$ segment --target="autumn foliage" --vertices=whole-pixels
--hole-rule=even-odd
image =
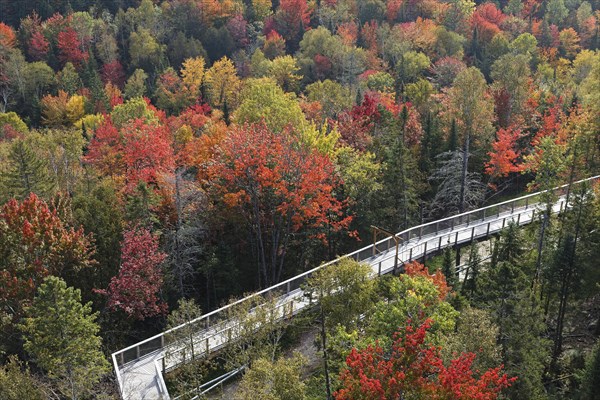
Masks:
[[[337,231],[346,228],[352,218],[343,215],[344,203],[335,198],[334,191],[339,182],[334,167],[329,158],[313,150],[300,145],[294,133],[289,128],[280,133],[273,132],[263,123],[233,127],[219,147],[215,160],[207,166],[207,174],[214,192],[220,196],[227,207],[239,211],[249,223],[265,251],[262,261],[264,279],[268,282],[274,282],[280,279],[283,257],[292,233],[304,229],[310,229],[314,236],[327,241],[326,231]],[[281,257],[272,257],[273,253]]]
[[[335,400],[381,400],[407,398],[472,400],[492,400],[497,399],[501,391],[517,379],[502,373],[502,365],[479,374],[471,369],[476,355],[472,353],[465,353],[451,360],[449,365],[444,365],[440,353],[441,348],[428,344],[426,336],[433,322],[429,319],[416,328],[409,321],[406,327],[400,328],[394,336],[394,341],[389,354],[377,344],[369,346],[362,350],[353,349],[346,360],[346,367],[340,375],[341,389],[334,394]]]
[[[521,133],[519,129],[512,127],[505,129],[503,128],[499,129],[496,135],[497,137],[496,141],[492,144],[493,151],[489,152],[490,161],[486,165],[486,174],[495,177],[506,177],[508,174],[521,171],[522,169],[518,163],[520,155],[520,152],[518,148],[518,141],[521,135]]]
[[[174,165],[174,158],[169,128],[165,126],[146,123],[141,118],[126,124],[120,129],[114,126],[111,119],[107,117],[102,124],[98,127],[90,144],[86,160],[96,166],[105,174],[112,177],[125,179],[127,191],[133,190],[141,180],[147,183],[156,183],[158,176],[162,173],[171,171]]]
[[[405,273],[407,275],[413,277],[421,276],[426,278],[432,282],[436,287],[438,291],[440,300],[444,300],[451,291],[451,287],[448,286],[444,275],[441,270],[437,270],[434,274],[430,274],[426,266],[418,262],[414,261],[404,265]]]
[[[158,237],[145,228],[135,226],[124,232],[121,247],[121,265],[118,275],[112,278],[107,290],[97,290],[98,293],[106,295],[108,299],[107,307],[112,310],[121,310],[129,317],[137,320],[141,320],[150,317],[167,313],[167,305],[159,297],[163,282],[163,276],[161,265],[168,255],[159,250]]]
[[[73,229],[63,223],[55,210],[51,210],[48,204],[32,193],[22,202],[12,199],[0,209],[0,303],[9,304],[14,311],[18,310],[23,301],[31,300],[38,285],[49,275],[61,276],[66,273],[81,271],[80,269],[96,265],[92,258],[93,250],[91,237],[85,235],[82,229]]]

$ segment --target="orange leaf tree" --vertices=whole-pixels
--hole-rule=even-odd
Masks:
[[[344,216],[344,203],[335,198],[334,191],[339,182],[334,166],[328,157],[301,145],[293,132],[287,129],[280,133],[274,133],[263,123],[233,127],[218,148],[216,158],[208,165],[207,174],[214,193],[229,209],[237,211],[244,219],[252,234],[253,244],[259,257],[260,285],[267,285],[279,281],[282,276],[286,252],[294,238],[294,234],[303,230],[320,239],[327,241],[326,233],[346,229],[351,219]]]

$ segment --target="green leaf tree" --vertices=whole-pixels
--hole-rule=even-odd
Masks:
[[[302,400],[306,399],[306,389],[305,384],[302,380],[302,367],[306,363],[306,359],[299,353],[295,353],[293,357],[289,358],[281,357],[277,361],[273,362],[263,358],[256,360],[248,371],[244,374],[238,390],[234,396],[234,400]]]

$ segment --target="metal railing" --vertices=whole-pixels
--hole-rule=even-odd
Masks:
[[[217,334],[221,334],[228,315],[229,309],[244,302],[259,296],[279,296],[283,299],[299,294],[301,285],[316,272],[345,258],[351,258],[357,261],[364,261],[373,257],[374,245],[380,253],[395,249],[395,241],[389,237],[335,259],[270,287],[257,292],[181,325],[156,335],[111,354],[119,385],[122,391],[121,366],[167,348],[173,344],[166,343],[165,337],[191,324],[199,331],[206,331],[206,350],[211,352],[209,341]],[[447,243],[443,241],[444,233],[449,233],[448,240],[454,235],[453,245],[461,244],[464,240],[458,240],[460,233],[470,229],[473,235],[465,241],[476,239],[475,228],[487,224],[488,229],[486,234],[477,233],[479,237],[489,234],[489,225],[504,216],[504,223],[510,215],[519,216],[530,211],[538,204],[540,196],[546,191],[542,191],[463,213],[412,227],[395,235],[401,239],[402,247],[399,263],[411,261],[427,255],[446,247]],[[438,245],[428,246],[429,241],[410,248],[410,242],[429,236],[434,237]],[[563,185],[552,190],[556,196],[564,196],[568,185]],[[597,180],[600,175],[578,181],[573,183],[574,186]],[[378,274],[390,273],[390,267],[382,272],[380,263]],[[397,255],[394,253],[381,262]],[[566,206],[562,200],[560,210]],[[534,220],[535,210],[531,217],[530,222]],[[285,307],[287,303],[282,301],[280,306]],[[163,362],[163,371],[168,369]],[[292,310],[293,315],[300,310]]]

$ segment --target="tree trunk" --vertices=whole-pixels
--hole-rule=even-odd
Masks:
[[[320,306],[321,341],[323,354],[324,369],[327,400],[332,400],[331,386],[329,374],[328,363],[328,356],[326,340],[325,317],[324,311],[322,306]],[[321,298],[324,296],[321,292]]]

